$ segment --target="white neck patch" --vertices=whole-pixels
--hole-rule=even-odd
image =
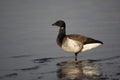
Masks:
[[[64,27],[61,27],[61,29],[64,29]]]

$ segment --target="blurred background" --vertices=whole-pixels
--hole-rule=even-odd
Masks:
[[[105,44],[104,45],[100,47],[90,51],[79,54],[78,57],[79,60],[92,59],[99,59],[104,60],[100,62],[103,66],[102,65],[103,72],[107,75],[112,75],[112,80],[117,74],[117,79],[119,79],[120,75],[120,62],[120,42],[119,44],[120,38],[120,5],[120,1],[118,0],[58,0],[4,0],[0,0],[0,79],[7,80],[35,80],[39,79],[48,80],[50,78],[54,80],[56,80],[55,74],[47,76],[49,78],[48,79],[44,78],[42,78],[41,74],[45,69],[47,73],[48,74],[44,74],[44,77],[50,73],[49,72],[50,68],[54,72],[57,68],[55,64],[62,61],[67,60],[74,60],[74,54],[65,52],[56,44],[56,39],[58,32],[58,28],[54,26],[51,26],[51,24],[58,20],[63,20],[66,22],[67,30],[67,34],[75,33],[85,35],[101,41]],[[43,64],[35,63],[36,60],[41,61],[43,61],[44,65]],[[21,72],[21,70],[25,70],[25,72]],[[103,64],[107,62],[110,65],[106,64]],[[30,69],[36,69],[34,70],[30,71],[32,70]],[[51,61],[48,60],[50,59]],[[42,69],[41,67],[42,64]],[[38,77],[37,79],[35,78]]]

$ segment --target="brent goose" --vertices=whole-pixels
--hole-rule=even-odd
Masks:
[[[60,28],[59,31],[58,35],[56,40],[58,45],[64,50],[68,52],[72,52],[75,53],[75,61],[77,61],[77,55],[79,52],[83,52],[97,47],[103,44],[104,43],[98,40],[93,39],[88,37],[77,34],[72,34],[66,35],[66,25],[64,21],[63,20],[59,20],[57,21],[53,24],[51,25],[54,26],[58,26]]]

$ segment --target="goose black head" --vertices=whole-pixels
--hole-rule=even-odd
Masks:
[[[56,22],[51,25],[53,26],[64,27],[65,27],[65,22],[63,20],[60,20],[56,21]]]

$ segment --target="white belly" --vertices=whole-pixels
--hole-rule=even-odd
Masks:
[[[92,44],[87,44],[83,46],[83,48],[81,52],[83,52],[89,50],[90,50],[97,47],[101,45],[101,43],[90,43]]]
[[[77,41],[75,41],[71,39],[67,38],[67,40],[63,43],[62,48],[63,49],[66,51],[70,52],[74,52],[75,53],[80,51],[82,47],[81,46],[83,45],[79,45],[81,44]]]

